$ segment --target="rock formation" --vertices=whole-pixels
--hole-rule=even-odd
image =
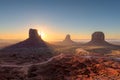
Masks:
[[[69,34],[67,35],[66,35],[65,39],[63,41],[64,44],[74,44],[75,42],[71,40],[71,38]]]
[[[17,65],[9,64],[1,65],[0,68],[0,80],[120,80],[120,61],[117,61],[115,58],[111,57],[113,58],[98,56],[100,57],[92,56],[82,56],[66,54],[62,54],[55,56],[49,59],[49,60],[42,63],[31,64]]]
[[[11,48],[36,48],[43,47],[47,47],[46,42],[43,41],[40,35],[38,35],[38,33],[36,29],[30,29],[29,32],[29,38],[23,41],[11,46],[8,47]]]
[[[92,35],[92,40],[90,41],[95,42],[104,42],[105,40],[105,36],[103,32],[94,32]]]
[[[112,45],[110,44],[106,41],[105,40],[105,36],[103,32],[99,31],[95,32],[92,34],[92,36],[91,41],[86,44],[87,45],[98,45],[103,46],[101,45],[105,46]]]
[[[9,60],[16,64],[17,63],[21,63],[21,64],[29,62],[41,62],[46,60],[51,57],[52,57],[52,52],[54,51],[50,48],[50,44],[46,43],[48,42],[43,41],[40,35],[38,35],[38,33],[36,29],[30,29],[29,32],[29,37],[25,40],[10,46],[6,47],[1,50],[0,51],[0,59],[1,57],[6,59],[2,60],[5,62],[8,62]]]
[[[31,67],[30,67],[28,76],[31,76],[27,79],[32,79],[39,80],[37,79],[48,80],[108,80],[112,79],[119,80],[120,78],[120,76],[116,76],[116,75],[120,75],[120,69],[117,69],[120,67],[120,63],[118,60],[118,62],[114,60],[110,59],[107,59],[103,57],[87,56],[70,55],[69,53],[69,55],[67,54],[68,55],[62,54],[61,56],[61,54],[55,57],[55,58],[44,65],[34,65]],[[116,63],[116,67],[115,65]],[[104,77],[103,75],[104,73]],[[46,68],[43,68],[44,67]]]
[[[29,32],[29,38],[32,39],[41,39],[41,38],[40,34],[39,36],[37,30],[35,29],[30,29]]]

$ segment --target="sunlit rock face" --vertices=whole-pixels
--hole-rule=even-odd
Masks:
[[[75,42],[71,40],[71,36],[69,34],[67,35],[66,35],[65,39],[63,41],[64,44],[73,44]]]
[[[55,56],[46,63],[43,65],[34,65],[29,68],[28,80],[33,80],[33,79],[37,80],[41,79],[42,80],[112,80],[110,79],[119,80],[120,78],[120,76],[116,76],[119,75],[120,75],[120,71],[119,66],[120,68],[120,62],[109,58],[92,56],[82,56],[66,54],[61,54],[57,56]],[[43,68],[44,67],[46,68]]]

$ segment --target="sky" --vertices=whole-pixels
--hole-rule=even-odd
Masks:
[[[105,33],[106,39],[120,39],[120,0],[0,0],[0,39],[26,39],[28,36],[28,32],[29,28],[34,28],[38,29],[38,31],[42,36],[43,39],[47,41],[62,40],[67,35],[65,34],[70,34],[72,39],[89,39],[91,38],[91,34],[96,31],[101,31]]]

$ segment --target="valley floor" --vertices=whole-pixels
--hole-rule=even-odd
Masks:
[[[0,67],[0,80],[120,80],[120,60],[115,58],[109,58],[100,56],[83,56],[79,55],[65,54],[61,54],[57,56],[55,56],[51,58],[47,61],[39,63],[31,64],[19,64],[21,65],[13,64],[15,65],[1,64]]]

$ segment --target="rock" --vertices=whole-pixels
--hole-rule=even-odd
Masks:
[[[78,55],[89,55],[90,54],[87,50],[80,48],[78,48],[75,50],[77,56]]]
[[[15,63],[16,64],[22,64],[32,62],[36,63],[34,62],[40,62],[44,61],[53,56],[53,49],[49,46],[51,45],[43,40],[42,39],[40,35],[38,35],[38,33],[36,29],[30,29],[29,32],[29,38],[28,38],[25,40],[20,42],[4,48],[1,50],[0,51],[0,57],[2,57],[7,58],[3,61],[8,62],[9,60]],[[7,57],[4,57],[5,56]]]
[[[67,35],[66,35],[65,39],[63,41],[64,44],[74,44],[75,42],[71,40],[71,36],[69,34]]]
[[[111,44],[106,41],[105,40],[105,36],[103,32],[99,31],[95,32],[92,34],[92,36],[91,41],[85,44],[85,45],[89,45],[102,46],[112,46],[112,44]]]
[[[9,48],[34,48],[47,47],[47,43],[44,41],[42,39],[40,35],[38,35],[38,33],[36,29],[29,29],[29,38],[25,40],[13,45],[8,47]]]
[[[28,77],[29,79],[32,78],[36,77],[36,78],[40,76],[42,77],[42,79],[40,78],[38,79],[45,80],[104,80],[102,79],[107,80],[109,80],[113,78],[115,80],[119,80],[120,78],[120,70],[119,68],[120,62],[114,61],[111,59],[106,58],[104,57],[100,57],[92,56],[89,58],[85,57],[87,56],[70,55],[70,54],[68,55],[64,54],[64,55],[61,59],[61,55],[56,58],[55,58],[52,60],[51,60],[43,65],[34,65],[29,68],[29,72],[28,76],[30,76],[31,74],[35,74],[35,76],[29,77]],[[111,67],[111,63],[110,63],[112,60],[112,64],[116,65],[115,64],[117,63],[118,65],[114,67]],[[106,62],[110,64],[105,64]],[[106,77],[106,79],[103,78]]]
[[[35,29],[30,29],[29,32],[29,38],[32,39],[41,39],[41,38],[40,34],[39,36],[37,30]]]
[[[94,32],[92,35],[92,40],[90,41],[97,42],[104,42],[105,40],[105,36],[103,32]]]

